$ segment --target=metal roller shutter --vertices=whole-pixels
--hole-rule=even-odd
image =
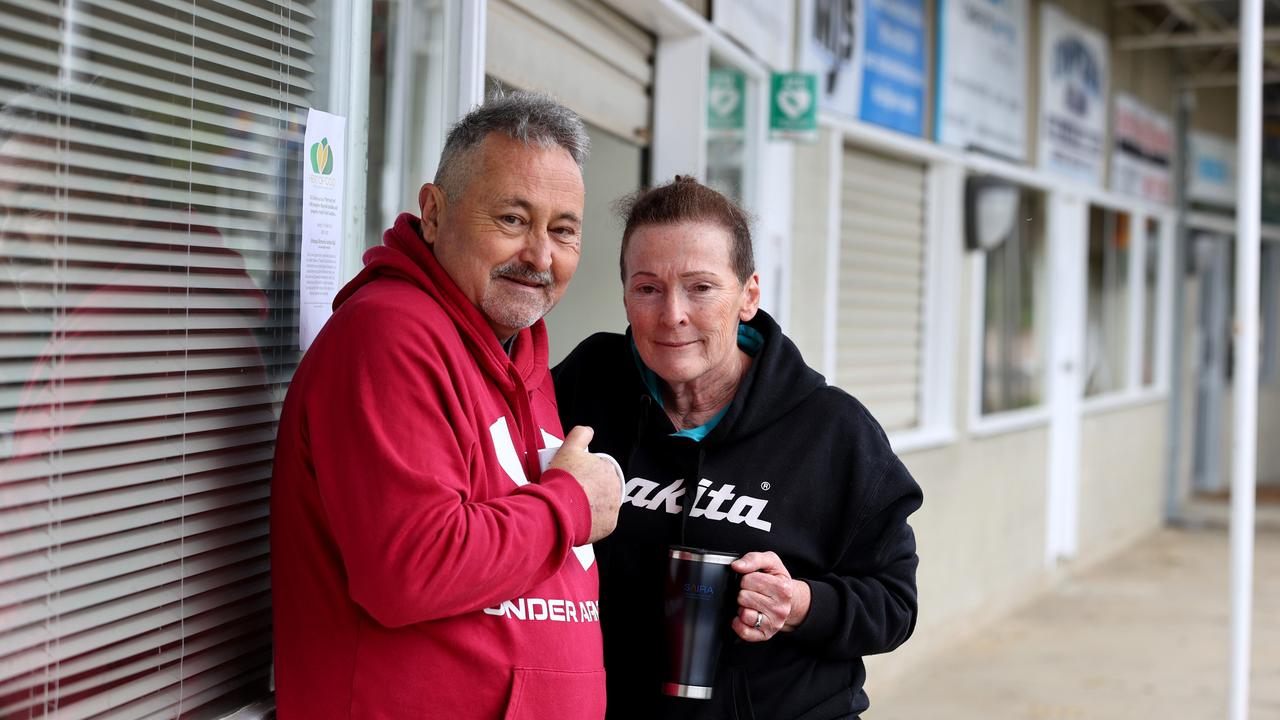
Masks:
[[[643,145],[649,142],[650,110],[649,88],[652,84],[653,37],[597,0],[490,0],[487,6],[486,73],[509,86],[547,92],[580,114],[584,120],[632,143]]]
[[[914,427],[919,423],[924,323],[924,291],[926,168],[920,164],[895,159],[846,146],[843,163],[838,284],[835,383],[860,399],[888,431]]]
[[[0,366],[0,717],[172,717],[266,690],[271,652],[267,527],[269,479],[279,405],[298,358],[296,282],[301,131],[311,87],[314,12],[303,2],[264,0],[0,0]]]

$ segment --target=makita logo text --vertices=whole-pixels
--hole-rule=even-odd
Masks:
[[[717,487],[709,480],[703,479],[699,481],[693,508],[688,515],[692,518],[704,517],[710,520],[744,524],[766,532],[771,531],[771,523],[760,518],[769,501],[744,495],[734,495],[735,485],[727,484]],[[684,480],[678,479],[659,490],[659,484],[636,476],[626,484],[622,504],[631,504],[636,507],[654,510],[661,509],[670,514],[679,514],[682,510],[682,503],[678,501],[685,495]]]
[[[483,609],[484,614],[520,620],[566,622],[599,622],[598,602],[594,601],[582,601],[578,602],[568,599],[520,598],[506,601],[497,607]]]

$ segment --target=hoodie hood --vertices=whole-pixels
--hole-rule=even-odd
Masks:
[[[484,372],[508,393],[516,390],[514,374],[527,390],[534,390],[542,381],[548,361],[548,343],[544,320],[540,319],[530,327],[517,332],[509,357],[482,313],[466,296],[438,262],[422,235],[420,220],[410,213],[401,213],[383,236],[383,245],[367,250],[363,257],[364,269],[336,294],[333,304],[335,310],[372,282],[389,279],[408,282],[420,288],[436,301],[457,328],[464,342]]]
[[[799,350],[790,339],[785,336],[776,321],[763,310],[758,310],[754,318],[742,324],[758,332],[763,341],[725,413],[703,442],[710,443],[741,439],[766,429],[802,403],[815,391],[827,385],[823,376],[805,364]],[[628,347],[633,347],[632,329],[628,327],[626,334]]]

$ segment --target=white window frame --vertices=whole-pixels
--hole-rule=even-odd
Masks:
[[[1088,203],[1108,211],[1128,213],[1132,246],[1129,262],[1128,344],[1126,362],[1127,369],[1125,383],[1122,388],[1090,397],[1084,395],[1083,382],[1080,390],[1082,397],[1082,415],[1087,416],[1165,399],[1168,393],[1171,362],[1171,347],[1173,283],[1176,264],[1174,255],[1176,217],[1172,209],[1096,192],[1087,199]],[[1142,385],[1143,336],[1146,322],[1143,304],[1143,292],[1145,288],[1146,222],[1155,219],[1160,225],[1159,244],[1161,255],[1157,281],[1155,322],[1157,326],[1154,342],[1155,362],[1155,379],[1152,385]]]
[[[968,435],[982,437],[1021,431],[1047,425],[1052,416],[1052,401],[1050,396],[1052,345],[1048,336],[1043,339],[1042,355],[1045,369],[1041,402],[1034,406],[984,414],[982,407],[983,377],[983,351],[985,312],[986,257],[984,252],[972,251],[967,254],[971,282],[969,304],[969,378],[967,420]],[[1054,242],[1052,202],[1054,192],[1050,179],[1030,169],[967,153],[964,174],[984,174],[1013,183],[1025,190],[1042,193],[1045,216],[1043,245],[1046,261],[1050,258]],[[1048,295],[1053,298],[1055,280],[1051,275],[1047,277],[1051,285]],[[1047,306],[1042,312],[1051,312]]]
[[[890,443],[898,454],[947,445],[957,440],[954,418],[955,365],[947,360],[955,347],[958,317],[949,299],[955,297],[961,252],[948,230],[962,226],[963,171],[953,154],[931,142],[826,112],[820,114],[820,127],[830,131],[831,175],[828,203],[827,263],[825,281],[822,373],[830,379],[835,377],[837,344],[841,209],[840,198],[845,147],[853,146],[926,166],[923,299],[925,333],[922,337],[918,419],[916,427],[889,432]]]
[[[1133,205],[1113,198],[1095,197],[1088,200],[1086,210],[1098,209],[1105,213],[1122,214],[1127,218],[1130,243],[1125,281],[1127,287],[1125,348],[1121,368],[1122,375],[1119,387],[1090,396],[1086,394],[1088,378],[1082,371],[1080,392],[1086,409],[1096,406],[1107,406],[1132,395],[1138,387],[1141,371],[1142,309],[1140,287],[1145,282],[1141,274],[1144,267],[1141,263],[1145,261],[1145,216]],[[1086,332],[1083,348],[1087,354],[1088,291],[1087,287],[1089,267],[1085,261],[1086,291],[1083,318],[1086,324]],[[1087,248],[1091,241],[1089,225],[1086,221],[1085,234],[1082,240]]]

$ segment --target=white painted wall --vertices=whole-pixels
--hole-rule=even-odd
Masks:
[[[1080,474],[1079,558],[1084,562],[1110,554],[1160,526],[1163,519],[1165,481],[1165,443],[1168,403],[1162,399],[1143,404],[1085,413],[1082,432]]]

